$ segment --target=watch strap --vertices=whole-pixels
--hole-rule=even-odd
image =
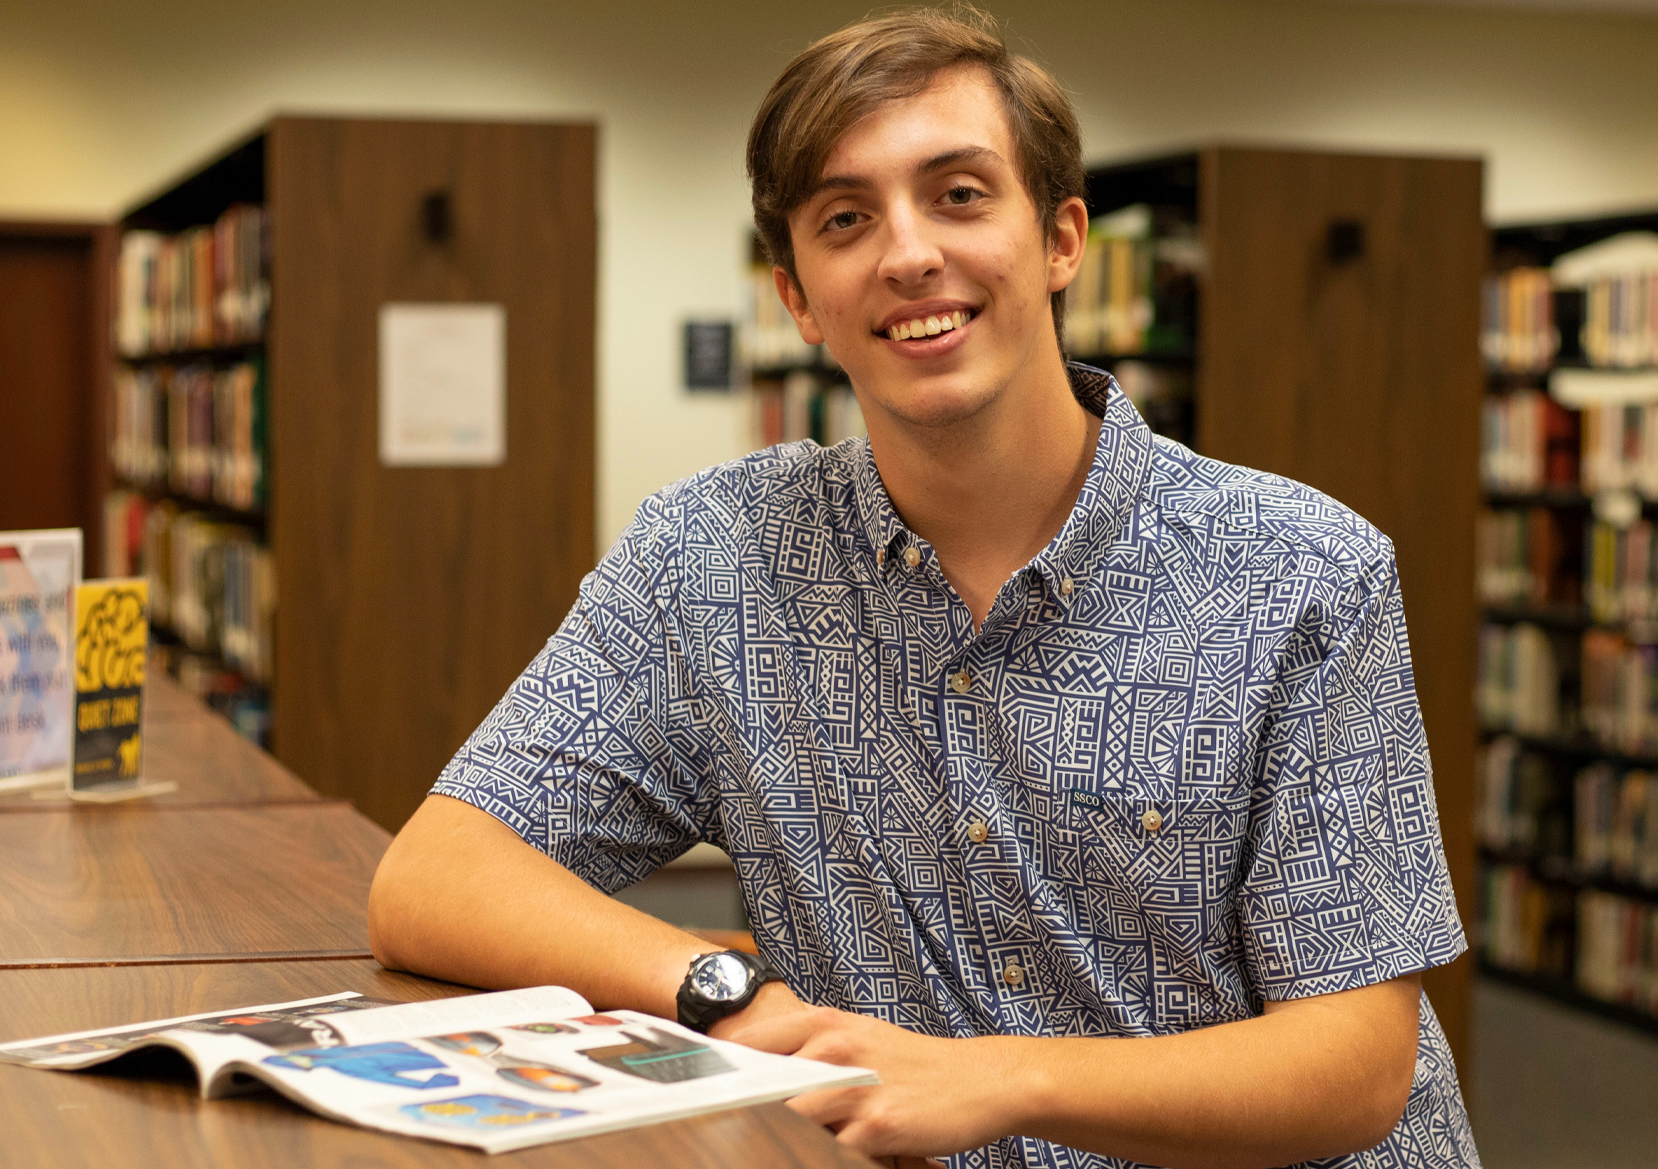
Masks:
[[[678,1021],[683,1025],[704,1034],[715,1023],[745,1008],[754,998],[763,985],[772,981],[782,981],[783,975],[765,957],[738,950],[728,950],[701,955],[693,959],[676,997]],[[692,976],[697,964],[718,953],[731,954],[750,971],[751,979],[744,993],[728,1001],[712,1001],[697,993],[692,982]]]

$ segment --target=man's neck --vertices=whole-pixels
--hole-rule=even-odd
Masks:
[[[975,628],[981,626],[1003,583],[1051,542],[1070,515],[1092,465],[1100,424],[1074,397],[1058,353],[1031,376],[1018,379],[978,414],[941,428],[917,428],[888,416],[871,420],[871,442],[876,463],[891,502],[908,527],[934,546],[943,572],[971,612]]]

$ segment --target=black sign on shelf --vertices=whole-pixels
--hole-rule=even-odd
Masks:
[[[734,327],[731,321],[686,321],[684,328],[684,357],[685,387],[690,390],[713,390],[730,391],[732,383]]]

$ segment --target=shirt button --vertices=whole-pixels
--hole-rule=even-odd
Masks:
[[[884,548],[877,550],[877,554],[876,556],[878,567],[884,567],[886,556],[886,552]]]
[[[1147,832],[1154,833],[1160,830],[1163,825],[1163,816],[1153,808],[1143,813],[1140,819],[1143,827]]]
[[[1020,966],[1013,962],[1009,962],[1004,968],[1002,976],[1004,981],[1011,986],[1018,986],[1024,981],[1024,972]]]
[[[970,840],[975,844],[984,843],[989,834],[988,825],[982,820],[975,820],[968,826],[967,833]]]
[[[912,545],[906,548],[903,555],[906,564],[911,568],[915,568],[920,563],[921,555],[919,549]]]
[[[1060,586],[1061,593],[1066,596],[1070,596],[1074,590],[1074,581],[1068,576],[1062,579]]]
[[[959,694],[964,694],[971,688],[971,679],[969,674],[964,670],[951,675],[949,682],[950,687]]]

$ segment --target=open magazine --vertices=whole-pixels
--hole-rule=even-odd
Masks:
[[[268,1086],[323,1115],[370,1128],[475,1147],[493,1153],[712,1111],[783,1099],[812,1089],[878,1083],[872,1071],[765,1053],[706,1037],[663,1019],[631,1011],[595,1012],[586,999],[564,988],[543,987],[417,1003],[391,1004],[350,993],[0,1045],[0,1060],[48,1069],[81,1070],[145,1048],[166,1047],[182,1053],[197,1069],[204,1099]]]

